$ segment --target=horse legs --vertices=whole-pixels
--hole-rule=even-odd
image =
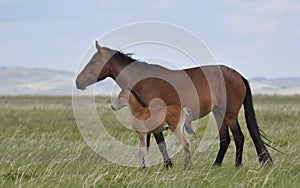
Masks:
[[[218,152],[217,157],[213,165],[215,166],[219,166],[221,165],[225,154],[228,148],[230,141],[230,139],[228,127],[224,120],[221,110],[216,106],[214,106],[212,110],[213,113],[216,120],[219,131],[220,147],[219,151]]]
[[[147,143],[146,141],[147,147],[147,151],[149,151],[150,146],[150,142],[151,134],[147,134]]]
[[[222,112],[218,106],[214,106],[212,110],[214,115],[216,119],[219,130],[220,140],[220,149],[219,151],[215,162],[214,165],[221,165],[222,161],[227,150],[228,146],[230,142],[230,139],[228,127],[228,125],[234,137],[236,148],[236,157],[235,164],[236,166],[240,166],[242,162],[242,157],[244,142],[244,136],[242,132],[241,131],[239,123],[237,119],[237,115],[232,115],[234,114],[227,113],[222,116]]]
[[[163,134],[164,133],[161,132],[157,133],[153,133],[158,146],[161,153],[163,157],[164,163],[164,167],[168,169],[168,168],[172,168],[173,167],[172,162],[167,152],[166,145]],[[150,138],[149,141],[150,143]]]
[[[139,167],[142,168],[146,168],[148,164],[147,150],[146,143],[146,134],[144,133],[140,133],[140,132],[138,133],[140,142],[139,149],[139,155],[140,163]]]
[[[219,130],[220,147],[219,151],[217,155],[217,157],[214,163],[215,166],[220,166],[222,163],[224,157],[229,145],[230,141],[229,131],[227,126],[224,122]]]
[[[227,123],[234,137],[234,139],[236,147],[236,156],[235,165],[238,166],[236,167],[241,166],[242,162],[242,158],[244,142],[244,136],[242,132],[238,121],[237,118],[227,118],[226,116],[225,120]]]
[[[190,168],[192,164],[191,156],[190,151],[190,144],[186,137],[185,136],[182,131],[182,128],[181,130],[179,126],[174,132],[177,137],[182,144],[184,148],[185,156],[184,165],[184,169],[186,170]]]

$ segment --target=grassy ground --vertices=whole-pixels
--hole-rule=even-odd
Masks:
[[[164,170],[162,163],[144,170],[116,165],[104,159],[91,150],[81,136],[74,120],[71,97],[37,97],[21,96],[9,97],[1,96],[0,104],[0,186],[5,187],[106,187],[139,187],[143,186],[148,187],[263,187],[298,187],[300,183],[300,96],[283,97],[279,96],[255,96],[254,100],[258,121],[261,127],[285,155],[274,151],[270,151],[275,163],[272,167],[261,167],[258,162],[253,144],[246,129],[244,117],[241,112],[240,121],[245,137],[245,144],[243,166],[239,168],[234,167],[235,147],[232,141],[221,167],[211,167],[218,150],[218,145],[214,144],[205,152],[199,152],[197,145],[204,134],[208,118],[199,121],[200,125],[197,130],[197,134],[190,139],[192,145],[193,165],[192,169],[188,171],[183,171],[183,156],[182,151],[172,157],[174,168],[170,170]],[[117,126],[118,122],[109,108],[110,98],[100,97],[97,100],[99,114],[104,116],[105,125],[110,133],[116,138],[128,143],[137,143],[137,138],[134,132],[123,127]]]

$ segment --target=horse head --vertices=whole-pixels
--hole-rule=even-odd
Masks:
[[[95,42],[96,46],[97,52],[94,54],[85,67],[76,78],[76,84],[77,88],[83,90],[88,86],[104,79],[110,76],[110,66],[109,66],[111,58],[114,55],[115,51],[111,49],[105,47],[101,47],[98,43],[97,41]]]

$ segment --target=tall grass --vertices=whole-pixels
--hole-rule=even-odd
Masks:
[[[214,144],[204,152],[200,152],[198,147],[207,125],[208,118],[201,119],[196,126],[197,134],[191,138],[193,166],[191,170],[183,171],[183,151],[172,157],[174,168],[170,170],[165,170],[162,163],[143,170],[137,168],[121,166],[111,163],[94,152],[84,141],[79,132],[74,119],[71,102],[71,97],[50,97],[20,96],[8,97],[3,95],[0,99],[0,186],[5,187],[111,187],[153,187],[271,187],[298,187],[300,183],[300,128],[299,124],[300,106],[300,96],[283,97],[279,96],[255,96],[254,101],[259,124],[262,129],[284,154],[270,150],[275,163],[272,167],[261,167],[258,162],[256,152],[245,125],[245,120],[241,112],[240,122],[245,138],[245,144],[243,166],[239,168],[234,167],[235,149],[234,142],[231,143],[221,167],[211,167],[218,150],[218,144]],[[123,127],[119,124],[114,115],[108,107],[110,102],[108,97],[98,97],[97,101],[99,114],[104,114],[105,126],[114,137],[127,143],[138,143],[138,138],[134,132]],[[163,134],[171,134],[167,132]],[[155,144],[153,140],[151,144]]]

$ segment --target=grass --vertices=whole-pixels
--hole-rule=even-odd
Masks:
[[[205,131],[208,118],[204,118],[198,122],[196,135],[191,138],[193,166],[191,170],[183,171],[183,153],[181,152],[172,157],[174,168],[166,171],[161,163],[144,170],[132,167],[120,166],[104,159],[93,151],[83,140],[74,119],[71,97],[25,96],[1,96],[0,101],[0,187],[142,187],[254,187],[298,187],[300,183],[300,128],[299,124],[300,106],[300,96],[255,96],[254,100],[258,122],[263,130],[285,155],[269,150],[275,162],[274,166],[262,168],[259,164],[253,144],[246,129],[244,117],[241,112],[240,122],[245,138],[243,166],[239,168],[234,167],[235,147],[233,141],[230,145],[221,167],[211,167],[218,150],[218,145],[214,144],[204,152],[199,152],[198,146]],[[97,106],[98,112],[103,119],[105,126],[110,134],[117,139],[128,144],[138,144],[138,139],[136,134],[121,125],[109,108],[110,98],[106,97],[98,97],[96,102],[102,105]]]

